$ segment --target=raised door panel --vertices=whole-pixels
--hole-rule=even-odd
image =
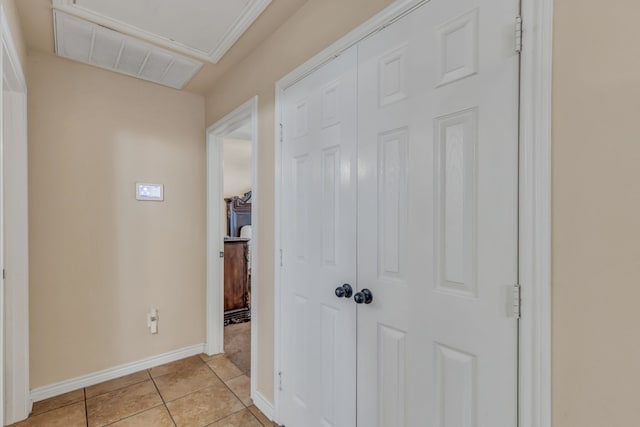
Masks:
[[[411,75],[411,52],[413,48],[409,29],[396,23],[380,43],[364,43],[359,47],[358,134],[359,171],[358,192],[358,291],[368,287],[373,293],[373,303],[358,307],[358,351],[362,356],[358,362],[358,426],[406,426],[408,421],[408,381],[409,325],[400,307],[405,305],[413,284],[408,281],[409,203],[409,180],[412,130],[408,121],[410,104],[412,98]]]
[[[367,288],[373,292],[373,303],[358,307],[358,386],[358,425],[381,427],[515,427],[517,409],[517,321],[506,313],[508,289],[517,279],[517,230],[518,56],[509,37],[518,8],[517,0],[432,0],[398,21],[360,43],[358,59],[358,289]]]
[[[355,423],[356,311],[352,300],[336,297],[335,289],[348,282],[355,286],[356,276],[356,201],[354,197],[356,180],[356,50],[352,49],[286,90],[284,96],[283,187],[283,227],[282,238],[283,252],[282,281],[282,334],[284,342],[281,397],[284,408],[280,422],[289,426],[353,427]]]
[[[435,142],[434,147],[436,195],[434,205],[436,212],[436,276],[435,285],[438,290],[471,297],[476,297],[476,229],[477,169],[476,165],[477,125],[477,109],[471,109],[435,119]]]

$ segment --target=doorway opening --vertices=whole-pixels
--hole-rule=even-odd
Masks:
[[[223,139],[223,195],[225,203],[225,232],[223,240],[224,256],[224,353],[244,374],[250,377],[251,287],[251,267],[252,213],[251,160],[252,156],[251,123],[249,118]]]
[[[245,375],[251,379],[251,396],[255,394],[256,363],[257,357],[256,345],[258,328],[256,303],[258,290],[257,221],[257,98],[253,98],[222,119],[207,130],[207,314],[207,339],[206,352],[211,355],[222,353]]]

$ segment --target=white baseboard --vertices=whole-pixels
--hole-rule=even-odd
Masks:
[[[252,399],[254,404],[270,421],[274,421],[274,407],[272,403],[268,400],[259,392],[255,391]]]
[[[206,344],[198,344],[191,346],[176,350],[137,361],[77,377],[57,383],[41,387],[31,390],[31,401],[36,402],[82,388],[97,384],[106,381],[171,362],[191,356],[203,353]]]

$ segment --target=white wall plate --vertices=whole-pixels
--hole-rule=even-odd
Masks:
[[[163,188],[163,184],[136,183],[136,200],[147,201],[164,201]]]

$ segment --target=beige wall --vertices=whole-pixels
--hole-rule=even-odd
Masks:
[[[260,232],[258,248],[260,262],[259,275],[257,283],[260,289],[259,314],[259,338],[257,351],[259,367],[257,381],[258,391],[268,399],[273,400],[273,338],[274,307],[273,292],[274,237],[273,233],[274,213],[274,105],[275,82],[389,4],[392,0],[310,0],[251,54],[220,79],[206,97],[206,124],[210,125],[255,95],[259,96],[259,118],[258,135],[259,141],[258,180],[260,184],[258,228]]]
[[[640,7],[638,0],[620,0],[613,2],[590,0],[555,0],[554,30],[553,147],[553,244],[553,409],[554,427],[625,427],[639,425],[640,341],[638,316],[640,251],[640,134],[638,126],[640,114],[640,50],[637,23]]]
[[[0,4],[5,12],[14,43],[16,49],[24,72],[26,75],[27,54],[27,50],[22,32],[21,24],[16,7],[15,0],[0,0]]]
[[[48,55],[31,52],[29,58],[29,105],[30,301],[31,387],[37,387],[203,342],[205,338],[205,181],[204,98]],[[164,184],[165,202],[138,202],[134,198],[136,181]],[[146,314],[152,306],[159,310],[159,333],[151,336],[146,325]]]
[[[225,139],[223,142],[223,160],[224,164],[223,191],[223,196],[226,198],[236,196],[241,196],[245,193],[251,190],[251,179],[252,141],[235,139]]]

